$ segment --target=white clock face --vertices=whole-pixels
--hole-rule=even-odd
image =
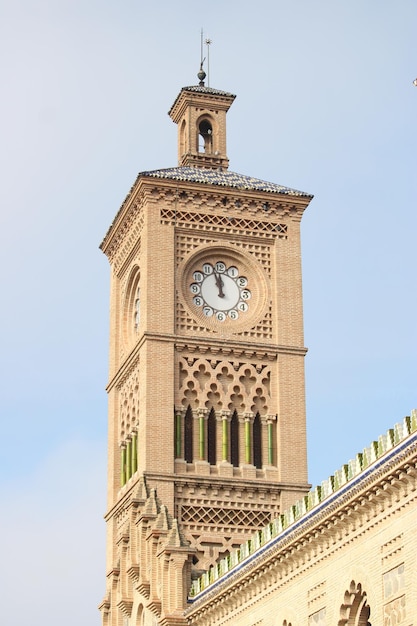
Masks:
[[[193,272],[193,281],[190,285],[190,291],[193,296],[193,304],[202,310],[203,314],[209,318],[214,316],[218,321],[223,322],[227,320],[238,320],[240,315],[248,311],[251,293],[248,287],[248,279],[240,273],[239,268],[235,265],[228,266],[225,261],[219,260],[213,264],[207,262]]]

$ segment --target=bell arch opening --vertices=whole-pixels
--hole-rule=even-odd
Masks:
[[[198,126],[199,140],[198,151],[207,154],[211,154],[213,151],[213,129],[210,119],[204,118],[199,122]],[[200,138],[202,138],[203,142],[201,146]]]

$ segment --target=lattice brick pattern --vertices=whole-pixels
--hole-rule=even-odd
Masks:
[[[216,239],[198,236],[186,235],[181,232],[177,239],[177,263],[181,262],[195,249],[200,246],[218,242]],[[256,244],[239,241],[235,242],[236,248],[248,252],[259,261],[261,265],[268,275],[270,275],[271,269],[271,257],[270,246],[267,244]]]
[[[186,228],[199,228],[221,233],[225,232],[231,235],[236,235],[243,234],[250,235],[254,232],[257,232],[258,236],[263,236],[269,238],[277,238],[287,239],[287,225],[283,224],[277,224],[249,219],[230,217],[226,215],[214,215],[180,211],[173,209],[163,208],[161,211],[161,222],[165,224],[174,225],[180,225]]]
[[[126,380],[120,392],[120,428],[119,435],[120,441],[124,441],[127,436],[131,434],[133,429],[138,427],[139,419],[139,375],[138,370],[133,370],[130,376]]]
[[[179,332],[194,332],[211,334],[211,335],[216,333],[216,329],[210,329],[202,325],[188,314],[181,302],[177,302],[176,311],[176,325]],[[273,334],[272,325],[272,311],[270,306],[268,311],[261,321],[253,327],[248,330],[234,333],[234,334],[251,338],[268,340],[272,339]]]
[[[186,235],[182,233],[177,237],[177,251],[176,255],[177,259],[177,263],[179,263],[185,259],[188,255],[191,252],[195,249],[200,246],[205,245],[216,242],[217,240],[210,238],[197,236]]]
[[[242,336],[260,339],[272,339],[272,310],[270,306],[268,311],[262,320],[256,326],[251,329],[247,331],[243,331],[240,333]]]
[[[140,239],[144,223],[144,216],[141,204],[137,203],[135,206],[135,211],[129,215],[129,219],[123,225],[122,231],[117,235],[117,239],[112,246],[112,250],[108,253],[110,258],[110,254],[115,256],[114,265],[114,269],[117,275],[119,273],[134,247]]]
[[[216,528],[223,530],[229,529],[233,530],[236,527],[254,528],[261,527],[269,523],[272,515],[269,511],[261,510],[233,509],[196,506],[181,506],[181,522],[190,528],[195,527],[199,528],[204,527],[209,529]]]
[[[256,365],[245,362],[231,362],[219,361],[215,359],[195,358],[188,359],[184,357],[179,360],[179,394],[176,403],[185,407],[210,409],[236,411],[240,414],[246,412],[258,413],[264,415],[275,411],[275,407],[271,407],[271,369],[269,365],[263,364]]]

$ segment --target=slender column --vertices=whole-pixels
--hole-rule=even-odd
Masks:
[[[120,448],[121,450],[121,486],[125,485],[127,481],[126,476],[126,444],[122,443]]]
[[[252,458],[252,441],[251,432],[252,428],[252,424],[254,417],[252,413],[244,413],[245,425],[245,464],[251,464]]]
[[[135,428],[132,433],[132,474],[133,474],[137,471],[138,467],[138,440],[137,431]]]
[[[276,415],[266,415],[267,430],[268,446],[267,450],[268,454],[268,465],[274,465],[274,452],[273,429],[273,422],[276,421],[277,417]]]
[[[272,423],[268,423],[267,425],[268,433],[268,464],[271,465],[273,464],[273,427]]]
[[[132,474],[132,441],[130,435],[127,439],[127,445],[126,466],[126,477],[128,481],[131,478]]]
[[[222,458],[223,462],[228,460],[228,424],[227,419],[222,419]]]
[[[206,444],[205,435],[205,419],[208,412],[206,409],[198,409],[197,412],[199,423],[199,460],[205,460],[205,442]]]
[[[175,444],[174,448],[175,452],[175,458],[182,458],[182,423],[185,415],[185,411],[181,408],[180,409],[176,409],[175,414]]]
[[[229,427],[228,422],[230,421],[231,411],[221,411],[220,418],[222,421],[222,461],[228,461],[229,453]]]

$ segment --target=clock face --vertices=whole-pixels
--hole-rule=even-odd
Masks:
[[[202,311],[203,315],[208,318],[213,318],[220,322],[235,321],[249,310],[251,297],[251,292],[248,285],[248,279],[240,270],[237,264],[228,265],[227,261],[219,259],[215,263],[205,262],[194,270],[192,276],[192,281],[189,286],[194,306]]]

